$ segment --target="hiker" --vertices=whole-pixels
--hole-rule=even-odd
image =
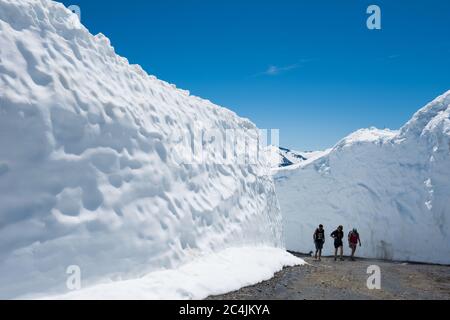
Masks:
[[[330,236],[333,238],[334,238],[335,254],[334,260],[336,261],[337,259],[338,249],[340,249],[340,260],[343,261],[344,261],[343,256],[343,236],[344,238],[343,226],[339,226],[336,230],[332,232]]]
[[[357,247],[358,242],[359,242],[359,246],[361,246],[361,243],[359,234],[356,228],[353,229],[353,230],[349,232],[348,237],[349,246],[351,249],[351,260],[354,261],[355,261],[354,255]]]
[[[315,231],[313,235],[313,237],[316,249],[315,254],[315,259],[321,261],[321,258],[323,246],[325,242],[325,231],[322,224],[320,224],[318,228]]]

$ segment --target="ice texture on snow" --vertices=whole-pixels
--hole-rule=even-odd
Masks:
[[[184,164],[175,159],[176,131],[191,132],[195,130],[257,129],[251,122],[226,109],[217,106],[146,74],[139,66],[130,65],[126,59],[117,55],[105,35],[92,36],[63,5],[46,0],[0,0],[0,299],[36,292],[65,292],[68,265],[78,265],[82,271],[83,286],[105,281],[133,279],[154,271],[176,268],[198,256],[233,247],[250,246],[282,247],[281,222],[273,181],[261,158],[254,165],[209,163]]]
[[[286,244],[287,248],[294,251],[307,252],[313,249],[312,234],[319,223],[324,224],[329,235],[337,226],[342,224],[347,232],[354,227],[358,228],[364,244],[358,253],[366,257],[450,264],[450,90],[418,111],[408,123],[398,131],[382,130],[374,128],[361,130],[340,141],[336,146],[312,162],[292,170],[279,170],[275,176],[277,192],[282,212]],[[328,241],[325,247],[326,254],[332,253],[333,247],[332,241]]]

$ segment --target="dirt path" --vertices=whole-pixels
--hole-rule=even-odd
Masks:
[[[418,264],[411,264],[365,259],[359,259],[354,262],[348,260],[335,262],[332,258],[323,258],[320,263],[309,257],[299,256],[306,260],[309,265],[286,268],[274,276],[271,280],[224,295],[208,298],[213,300],[228,299],[233,300],[260,299],[278,300],[292,299],[296,300],[311,299],[389,299],[441,299],[450,300],[450,266],[445,266]],[[369,290],[366,285],[368,276],[367,269],[369,265],[378,265],[381,269],[381,290]]]

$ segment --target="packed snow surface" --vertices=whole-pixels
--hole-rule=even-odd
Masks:
[[[450,90],[419,111],[400,131],[380,130],[375,128],[359,130],[341,141],[333,148],[311,162],[278,170],[275,176],[277,193],[282,212],[286,245],[288,249],[301,252],[309,252],[314,249],[312,237],[315,228],[321,223],[325,225],[328,242],[325,246],[325,253],[330,255],[334,250],[332,239],[327,236],[339,225],[343,225],[346,232],[355,227],[359,230],[363,244],[357,254],[367,257],[450,264]]]
[[[57,296],[47,296],[33,297],[39,299],[90,300],[109,299],[107,300],[124,299],[144,300],[165,298],[178,300],[185,299],[203,299],[211,295],[218,295],[237,290],[244,286],[251,285],[272,278],[273,274],[288,265],[303,264],[301,260],[284,251],[270,247],[231,248],[197,259],[174,270],[167,270],[151,273],[141,278],[125,281],[111,282]]]
[[[83,288],[111,281],[146,278],[144,286],[153,287],[157,277],[147,274],[179,268],[185,264],[199,267],[199,272],[211,270],[192,263],[196,258],[231,248],[272,246],[270,266],[257,268],[251,278],[227,272],[221,281],[228,282],[232,288],[264,279],[281,267],[299,260],[286,258],[282,246],[281,218],[273,182],[264,159],[260,158],[254,163],[180,162],[177,151],[181,132],[238,130],[251,134],[257,130],[254,124],[230,111],[203,100],[145,73],[141,68],[116,55],[107,38],[101,34],[93,36],[64,5],[46,0],[0,0],[0,298],[10,298],[36,293],[66,293],[67,268],[73,265],[81,267]],[[203,297],[210,293],[221,292],[227,287],[205,274],[200,282],[202,289],[188,288],[184,280],[178,283],[185,293],[175,293],[176,282],[170,282],[167,296],[142,290],[132,296],[153,298],[178,297]],[[240,259],[223,259],[224,266],[234,270],[232,264],[237,263],[244,268],[247,261],[252,265],[265,262],[257,250],[252,261],[252,249],[233,249],[233,255]],[[188,279],[172,270],[169,277],[162,277],[160,281],[171,278]],[[127,298],[127,289],[113,297]],[[202,141],[206,149],[211,140]],[[248,259],[241,259],[244,252]]]

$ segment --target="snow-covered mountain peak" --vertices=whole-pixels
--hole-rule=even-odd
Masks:
[[[399,130],[379,129],[374,127],[361,129],[352,133],[337,143],[334,149],[340,149],[366,143],[373,144],[397,143],[407,139],[418,138],[429,133],[450,134],[450,90],[435,99],[424,107],[415,113],[413,117]]]
[[[442,133],[448,134],[450,129],[450,91],[447,92],[438,97],[414,114],[411,120],[406,123],[401,129],[400,137],[404,138],[413,136],[415,137],[419,137],[424,134],[438,130]]]
[[[303,151],[303,152],[291,150],[287,148],[270,145],[266,149],[267,156],[270,161],[270,165],[273,171],[276,172],[280,170],[292,170],[299,167],[304,166],[321,157],[328,153],[331,149],[323,151]]]
[[[268,155],[270,159],[272,169],[273,168],[281,168],[289,166],[307,160],[302,153],[285,148],[271,145],[266,148],[266,150]]]
[[[335,149],[339,149],[344,148],[351,146],[355,144],[372,143],[380,143],[382,144],[390,141],[398,135],[398,131],[394,130],[386,129],[379,129],[374,127],[370,127],[372,128],[361,129],[349,135],[340,141],[335,147]]]

